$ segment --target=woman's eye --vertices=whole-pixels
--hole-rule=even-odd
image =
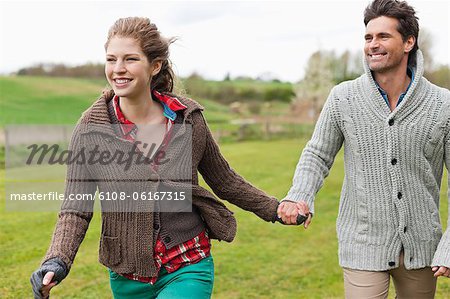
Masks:
[[[126,60],[131,61],[137,61],[140,59],[136,58],[129,58]]]
[[[111,58],[107,58],[106,60],[107,62],[111,62],[115,60]]]

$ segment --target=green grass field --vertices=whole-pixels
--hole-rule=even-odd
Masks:
[[[7,124],[75,124],[83,112],[98,98],[101,93],[102,89],[106,87],[106,82],[101,80],[95,79],[52,78],[46,77],[22,77],[0,77],[0,128]],[[205,108],[205,115],[209,122],[216,123],[226,122],[230,120],[229,110],[228,106],[205,99],[197,99]]]
[[[264,222],[252,214],[230,205],[238,220],[238,235],[233,243],[213,241],[212,253],[215,260],[215,281],[213,298],[343,298],[342,272],[338,264],[335,223],[343,174],[343,156],[341,152],[336,159],[335,164],[316,200],[316,214],[309,229],[305,230],[301,227],[289,227]],[[0,298],[31,298],[29,276],[38,266],[49,244],[57,217],[57,212],[5,212],[5,199],[4,170],[0,170],[0,273]],[[278,198],[283,198],[290,186],[292,177],[299,155],[307,140],[298,138],[294,140],[260,141],[221,144],[222,151],[233,167],[252,183]],[[33,112],[49,109],[51,116],[67,105],[75,110],[64,110],[68,119],[61,118],[62,123],[75,122],[79,115],[99,93],[97,89],[101,84],[78,80],[68,82],[63,79],[57,79],[54,88],[60,91],[62,97],[72,84],[75,92],[93,83],[92,92],[86,87],[87,100],[79,96],[66,97],[65,104],[60,104],[54,91],[46,91],[51,95],[47,101],[46,92],[39,91],[39,87],[50,82],[40,78],[30,78],[30,90],[36,90],[36,97],[27,99],[22,91],[26,82],[18,83],[18,79],[0,78],[2,115],[2,126],[14,120],[51,122],[52,118],[45,113],[39,117],[33,118]],[[97,262],[101,223],[98,212],[91,223],[85,239],[80,248],[70,274],[52,293],[52,298],[111,298],[107,270]],[[450,298],[450,279],[440,278],[438,282],[438,292],[436,298]],[[447,212],[447,180],[445,176],[441,196],[441,217],[446,228]],[[30,101],[36,101],[34,110],[22,107]],[[394,298],[394,292],[391,287],[390,298]],[[10,91],[5,92],[7,84]]]
[[[238,236],[232,244],[213,241],[213,252],[216,268],[216,277],[213,298],[343,298],[342,276],[337,257],[337,242],[335,234],[335,219],[337,215],[339,193],[342,177],[343,166],[342,153],[337,158],[333,169],[317,199],[316,215],[311,226],[308,230],[298,227],[288,227],[264,222],[251,214],[231,206],[238,219]],[[48,246],[56,219],[56,213],[13,212],[4,212],[4,186],[2,182],[1,189],[2,194],[0,232],[0,265],[3,274],[0,279],[0,298],[24,298],[30,295],[28,276],[38,265]],[[304,145],[306,140],[284,140],[286,141],[233,143],[222,145],[222,151],[234,168],[254,184],[279,198],[284,196],[289,187],[292,175],[300,150]],[[95,214],[86,237],[82,244],[69,277],[53,290],[54,298],[111,298],[106,269],[97,262],[98,246],[100,231],[99,214]],[[440,277],[437,298],[445,298],[450,290],[450,280]],[[446,219],[445,183],[442,193],[442,218]]]

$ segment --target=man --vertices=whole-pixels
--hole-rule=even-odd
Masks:
[[[346,298],[387,298],[390,277],[392,276],[398,298],[434,298],[437,276],[450,276],[450,228],[442,235],[439,213],[439,197],[443,166],[450,169],[450,92],[432,84],[423,77],[423,58],[417,44],[419,28],[414,9],[405,2],[393,0],[375,0],[365,9],[364,20],[366,28],[364,52],[365,56],[365,74],[355,80],[343,83],[333,88],[324,106],[312,137],[305,148],[298,163],[291,189],[277,211],[285,223],[293,223],[301,208],[300,203],[305,202],[314,213],[314,197],[328,174],[336,155],[344,143],[345,151],[345,177],[341,195],[337,226],[340,265],[343,269]],[[305,223],[306,228],[312,218]]]

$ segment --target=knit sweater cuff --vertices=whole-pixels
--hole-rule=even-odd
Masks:
[[[440,241],[437,249],[434,255],[433,261],[431,266],[444,266],[448,268],[450,268],[450,229],[447,229]]]
[[[311,213],[315,214],[314,207],[314,195],[312,194],[301,192],[297,192],[299,193],[290,193],[284,198],[280,201],[282,202],[286,200],[287,201],[295,201],[293,202],[305,201],[307,204]]]

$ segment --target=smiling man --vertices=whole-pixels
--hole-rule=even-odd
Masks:
[[[355,80],[342,83],[332,89],[317,123],[312,138],[304,149],[297,166],[291,189],[278,210],[279,216],[287,223],[293,223],[302,205],[306,203],[310,211],[314,213],[314,199],[333,163],[335,157],[343,144],[345,149],[345,177],[341,194],[337,225],[340,264],[343,269],[346,298],[387,298],[390,278],[394,281],[397,298],[434,298],[437,276],[450,276],[450,227],[443,235],[439,215],[439,199],[443,168],[450,169],[450,92],[431,83],[423,77],[423,56],[417,45],[419,30],[418,19],[413,8],[405,2],[393,0],[375,0],[365,9],[364,22],[366,27],[364,53],[365,74]]]

